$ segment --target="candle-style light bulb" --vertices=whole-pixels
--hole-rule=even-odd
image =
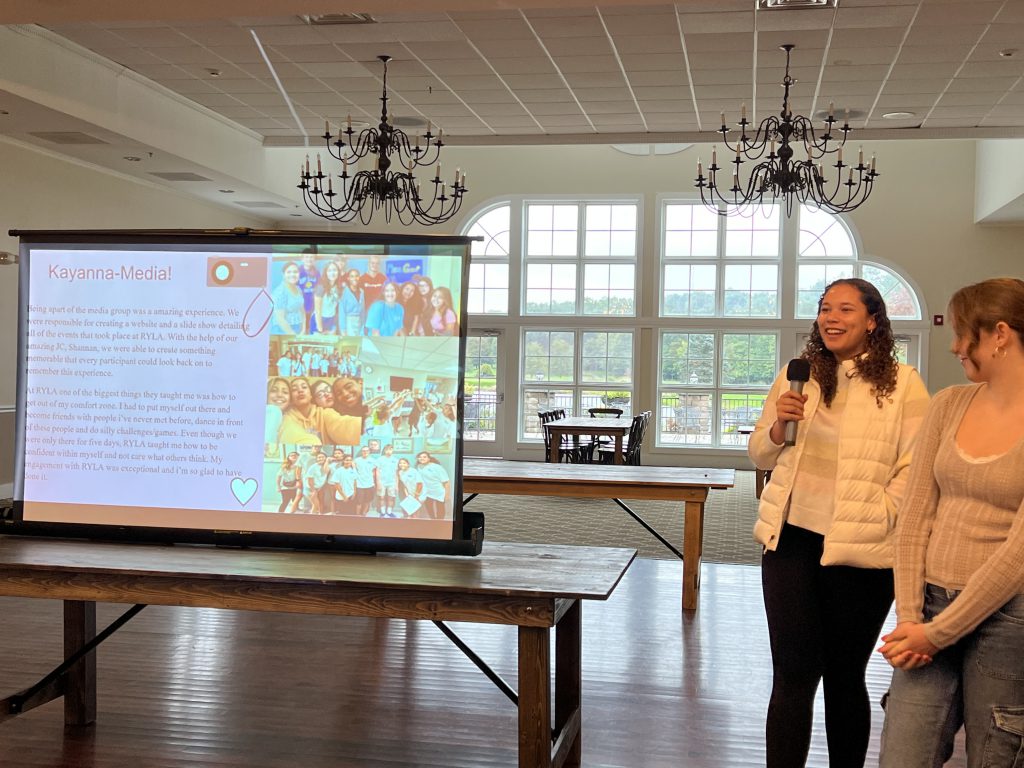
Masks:
[[[441,165],[439,162],[436,166],[435,178],[435,182],[441,178]]]
[[[863,150],[862,145],[859,149],[858,154],[858,166],[863,167]]]
[[[741,122],[746,119],[746,106],[744,102],[742,105],[741,103]]]
[[[830,101],[829,103],[828,112],[828,116],[830,119],[834,117],[834,102]]]
[[[839,165],[842,165],[843,154],[843,150],[841,146],[838,149],[837,156],[837,160]]]
[[[703,168],[701,159],[698,159],[697,167],[698,173],[698,177],[702,177],[703,175]]]
[[[346,122],[347,130],[350,131],[352,130],[352,121],[351,116],[349,113],[347,116]]]
[[[466,180],[466,174],[462,173],[460,177],[459,184],[460,187],[464,189],[465,188]]]
[[[717,165],[717,150],[716,146],[713,146],[711,161],[712,167]]]
[[[309,158],[308,153],[305,157],[305,171],[308,176],[310,168]]]
[[[876,163],[876,159],[875,154],[872,154],[872,155],[870,163],[870,170],[873,174],[875,171]]]
[[[317,168],[318,174],[322,174],[321,158],[319,152],[317,155]]]

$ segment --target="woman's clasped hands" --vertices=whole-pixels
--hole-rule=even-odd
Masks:
[[[916,622],[906,621],[898,624],[892,632],[882,636],[883,644],[878,650],[894,668],[908,670],[922,667],[932,662],[934,655],[940,650],[925,637],[925,624]]]

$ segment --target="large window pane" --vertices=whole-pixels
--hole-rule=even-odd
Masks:
[[[603,257],[618,256],[633,257],[636,253],[636,222],[637,206],[632,204],[613,204],[601,205],[589,204],[585,210],[585,243],[584,256],[589,257]]]
[[[725,250],[723,254],[727,257],[754,258],[778,258],[780,251],[780,206],[761,206],[748,216],[731,216],[726,218]]]
[[[569,389],[535,388],[524,389],[521,403],[522,431],[521,437],[528,440],[543,440],[543,434],[539,423],[538,412],[560,409],[564,409],[569,417],[573,415],[573,391]]]
[[[658,446],[712,445],[713,418],[712,395],[708,393],[662,392],[660,396],[660,402],[658,422]]]
[[[662,334],[660,382],[664,385],[710,386],[714,384],[715,362],[714,333],[681,333],[667,332]]]
[[[508,307],[509,265],[505,263],[493,263],[484,262],[470,264],[470,275],[467,301],[469,314],[508,314]]]
[[[550,381],[557,382],[573,380],[573,363],[575,355],[575,334],[571,331],[527,331],[524,335],[524,381]]]
[[[554,205],[532,204],[527,206],[527,256],[577,256],[578,205]]]
[[[529,263],[526,269],[526,314],[576,314],[576,264]]]
[[[715,312],[715,300],[717,269],[715,265],[705,264],[667,264],[664,269],[664,285],[663,316],[713,316]]]
[[[466,363],[464,381],[465,394],[464,413],[464,439],[493,442],[496,438],[497,390],[498,362],[497,351],[497,336],[468,336],[466,343]]]
[[[757,386],[770,387],[778,370],[777,337],[774,333],[765,334],[749,333],[723,333],[722,374],[721,385],[726,386]]]
[[[634,293],[634,264],[584,264],[584,303],[583,314],[588,315],[631,315],[635,314]]]
[[[620,383],[630,383],[632,379],[632,333],[583,332],[582,337],[581,378],[583,382]]]
[[[757,393],[753,392],[737,393],[731,392],[721,394],[720,411],[719,444],[725,446],[746,446],[749,436],[738,431],[742,427],[752,427],[760,417],[766,397],[764,392]]]
[[[719,216],[700,204],[669,204],[664,207],[664,258],[698,258],[717,257]]]
[[[886,304],[887,313],[890,319],[905,319],[912,320],[921,318],[921,312],[914,293],[902,278],[891,271],[878,265],[861,264],[861,277],[874,285],[880,292]]]
[[[853,277],[853,265],[848,262],[838,264],[806,264],[798,266],[798,284],[796,314],[797,318],[812,318],[816,316],[818,301],[826,285],[837,279]]]
[[[474,241],[471,245],[471,255],[475,257],[507,257],[509,253],[509,237],[511,208],[508,204],[488,211],[478,218],[466,231],[466,235],[476,237],[482,237],[483,241]]]
[[[774,264],[727,264],[725,268],[724,305],[724,314],[728,317],[778,317],[778,266]]]
[[[838,217],[826,211],[801,205],[799,211],[800,233],[798,251],[800,258],[831,258],[850,259],[856,256],[853,239]]]

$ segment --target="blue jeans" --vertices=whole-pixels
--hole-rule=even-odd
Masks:
[[[956,644],[938,652],[930,665],[912,670],[894,670],[891,687],[885,701],[886,714],[881,745],[880,768],[940,768],[952,755],[954,738],[961,725],[965,727],[968,768],[1024,768],[1024,595],[1017,595]],[[928,584],[925,591],[924,615],[926,622],[940,613],[956,598],[958,592]]]

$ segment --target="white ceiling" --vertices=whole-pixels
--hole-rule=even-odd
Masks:
[[[0,134],[102,165],[115,162],[126,173],[124,157],[143,156],[152,149],[148,136],[110,118],[109,108],[120,110],[123,96],[94,115],[68,95],[69,57],[78,57],[86,68],[104,64],[108,73],[173,104],[201,105],[201,113],[245,133],[258,147],[318,145],[327,119],[333,133],[349,113],[357,123],[374,124],[380,117],[381,68],[376,56],[389,54],[390,109],[397,118],[442,126],[450,144],[712,142],[723,108],[733,122],[743,101],[751,118],[761,119],[780,110],[784,55],[777,46],[793,42],[793,111],[813,116],[834,102],[839,116],[848,108],[859,138],[1024,137],[1024,0],[839,0],[837,8],[757,11],[754,0],[694,0],[660,5],[614,0],[598,5],[537,0],[393,0],[389,2],[250,0],[151,2],[120,0],[4,0],[0,14],[9,42],[0,49]],[[39,61],[20,79],[10,43],[22,40],[56,51],[65,63],[41,75]],[[326,11],[371,12],[373,24],[311,25],[299,15]],[[203,138],[197,137],[195,151],[182,146],[174,169],[216,179],[203,155]],[[74,132],[106,142],[106,146],[57,144],[42,132]],[[244,195],[259,198],[258,179]],[[886,119],[893,112],[914,113],[903,119]]]

